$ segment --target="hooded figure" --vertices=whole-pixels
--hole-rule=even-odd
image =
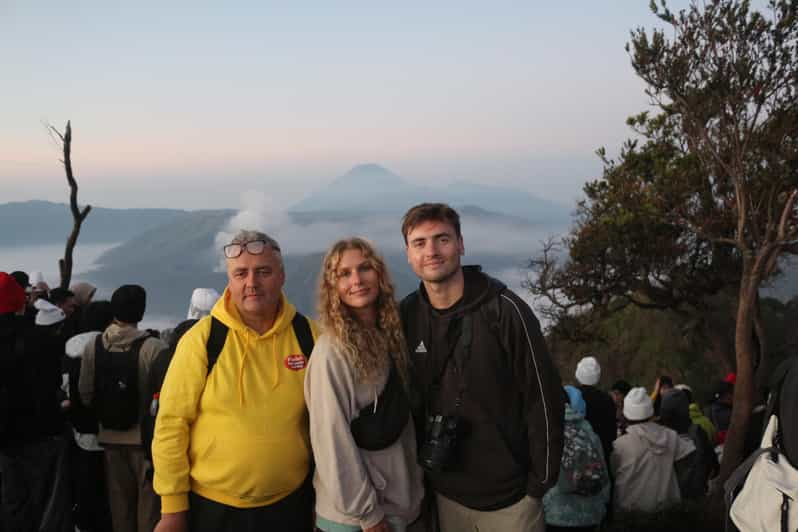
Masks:
[[[662,397],[660,416],[660,423],[676,431],[683,440],[690,441],[696,447],[696,451],[685,458],[676,463],[676,472],[682,497],[692,499],[699,498],[705,495],[710,476],[718,467],[718,460],[710,441],[704,429],[697,425],[692,423],[689,412],[690,399],[686,391],[679,389],[673,389],[665,393]]]
[[[97,289],[94,285],[86,282],[78,282],[70,286],[70,290],[74,295],[76,302],[80,307],[84,307],[90,303]]]
[[[644,387],[631,389],[624,401],[624,415],[629,423],[626,433],[614,441],[610,464],[615,481],[614,504],[617,509],[627,511],[655,512],[681,502],[681,495],[674,467],[675,462],[695,451],[693,443],[682,438],[674,431],[651,421],[654,414],[653,402]]]
[[[192,294],[190,303],[187,315],[187,319],[192,319],[197,320],[205,316],[209,315],[220,295],[217,291],[211,288],[195,288]]]
[[[568,399],[565,405],[564,430],[564,446],[558,481],[546,494],[543,498],[545,520],[548,528],[564,529],[594,527],[600,524],[607,512],[607,504],[610,499],[610,482],[607,465],[600,440],[584,417],[585,411],[585,403],[579,390],[572,386],[564,386]],[[585,479],[591,479],[588,484]]]
[[[38,311],[35,318],[35,325],[46,326],[54,325],[64,320],[66,316],[63,310],[44,299],[37,299],[34,304],[34,306]]]

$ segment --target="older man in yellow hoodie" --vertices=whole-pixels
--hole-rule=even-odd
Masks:
[[[260,530],[303,531],[312,529],[312,489],[308,478],[311,461],[307,412],[302,393],[306,362],[292,322],[297,311],[282,293],[285,275],[279,244],[267,235],[253,231],[242,231],[224,248],[229,284],[209,316],[199,321],[180,341],[162,387],[152,449],[155,490],[162,498],[162,517],[155,532],[187,531],[234,531]],[[207,347],[213,317],[229,329],[216,362],[209,373]],[[311,322],[314,338],[317,329]]]

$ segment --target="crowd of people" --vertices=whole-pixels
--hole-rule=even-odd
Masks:
[[[620,511],[658,511],[685,499],[702,497],[718,467],[718,453],[728,426],[733,375],[723,381],[706,417],[688,387],[663,375],[650,392],[619,380],[608,393],[600,389],[601,366],[594,356],[583,357],[574,370],[574,384],[564,386],[532,310],[519,296],[476,266],[460,265],[465,249],[458,213],[445,204],[420,204],[407,211],[401,225],[409,265],[421,281],[417,290],[398,302],[386,263],[372,243],[356,237],[335,241],[323,258],[319,274],[317,322],[300,314],[282,292],[287,278],[278,241],[259,230],[241,230],[222,250],[229,280],[222,295],[211,289],[195,289],[186,321],[164,332],[139,329],[146,309],[146,291],[135,283],[118,287],[109,301],[94,301],[95,288],[87,283],[52,290],[22,272],[0,273],[0,525],[2,531],[320,531],[328,532],[593,530]]]

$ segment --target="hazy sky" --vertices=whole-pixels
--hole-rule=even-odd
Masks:
[[[82,201],[112,207],[167,206],[187,208],[236,207],[243,191],[259,190],[280,204],[288,204],[360,163],[376,161],[411,181],[442,184],[459,179],[510,185],[570,205],[585,181],[601,173],[594,151],[600,145],[614,151],[629,134],[624,118],[649,106],[624,49],[631,27],[658,25],[645,0],[486,2],[352,2],[286,3],[230,1],[42,2],[34,0],[0,0],[0,156],[1,202],[39,198],[66,202],[67,190],[57,145],[46,135],[45,121],[62,128],[68,118],[73,124],[73,161]],[[671,1],[671,7],[685,6],[687,1]]]

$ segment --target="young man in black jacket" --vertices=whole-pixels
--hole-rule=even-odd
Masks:
[[[417,412],[421,444],[418,460],[427,471],[429,482],[435,493],[442,532],[478,529],[482,531],[543,531],[545,527],[540,499],[557,480],[563,441],[562,429],[564,412],[560,377],[553,366],[538,322],[528,305],[499,281],[484,274],[478,266],[461,266],[460,257],[465,252],[458,213],[445,204],[420,204],[406,212],[402,228],[409,264],[422,282],[419,288],[401,303],[402,317],[416,383],[423,401]]]

